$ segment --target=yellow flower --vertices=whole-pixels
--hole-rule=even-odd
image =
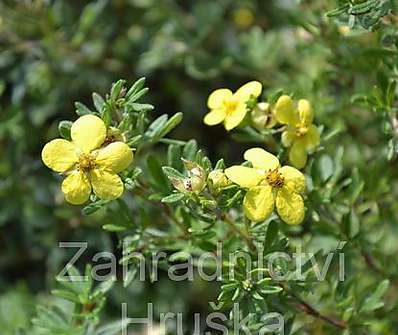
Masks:
[[[108,200],[116,199],[122,195],[124,189],[123,182],[117,174],[126,169],[133,159],[133,155],[132,151],[127,144],[119,141],[110,143],[103,146],[107,135],[107,130],[105,124],[99,117],[92,115],[86,115],[77,119],[73,124],[71,128],[71,135],[72,141],[68,141],[64,139],[56,139],[51,141],[45,145],[42,151],[42,159],[45,165],[57,172],[65,173],[66,177],[62,183],[62,190],[65,195],[65,199],[72,204],[81,204],[87,201],[92,191],[101,199]]]
[[[343,25],[338,27],[338,31],[341,35],[346,36],[351,32],[351,28],[350,27],[346,25]]]
[[[304,99],[299,100],[296,108],[291,98],[287,95],[283,95],[278,100],[275,107],[275,116],[278,122],[287,125],[286,131],[283,132],[282,137],[282,144],[286,147],[290,147],[289,154],[289,160],[293,166],[299,169],[303,168],[306,164],[308,151],[313,150],[320,142],[320,134],[318,128],[313,123],[313,112],[309,101]]]
[[[248,189],[243,202],[243,206],[245,214],[249,219],[256,222],[264,220],[270,216],[276,205],[276,210],[281,219],[288,224],[295,225],[299,224],[303,221],[305,212],[303,199],[301,195],[305,189],[305,177],[300,171],[290,166],[285,166],[281,167],[278,158],[264,150],[260,148],[253,148],[245,151],[244,158],[250,162],[253,167],[233,166],[225,170],[227,177],[232,181],[242,187]]]
[[[238,126],[242,122],[246,115],[247,111],[246,103],[250,98],[252,96],[256,98],[261,94],[262,88],[261,82],[253,81],[241,86],[234,94],[231,90],[223,88],[218,89],[211,93],[206,104],[211,111],[204,117],[204,124],[211,126],[219,124],[223,122],[226,130],[230,130]]]
[[[233,20],[236,25],[240,28],[245,29],[251,26],[254,20],[254,16],[252,11],[248,8],[241,7],[241,8],[236,9],[233,14]]]

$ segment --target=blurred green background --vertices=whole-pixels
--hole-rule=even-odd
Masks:
[[[34,311],[35,302],[46,300],[49,289],[54,286],[54,276],[71,254],[56,247],[59,241],[89,241],[89,250],[80,261],[88,260],[95,251],[115,250],[117,240],[99,228],[102,223],[95,217],[81,217],[79,208],[65,204],[59,189],[59,179],[43,166],[39,156],[44,143],[57,136],[57,125],[60,120],[75,120],[74,101],[80,101],[91,106],[92,91],[105,95],[113,82],[122,77],[131,83],[145,75],[150,92],[145,101],[155,106],[154,116],[166,113],[184,112],[184,122],[172,133],[175,138],[186,140],[194,137],[213,160],[224,157],[229,164],[240,160],[244,149],[250,147],[250,143],[235,144],[222,127],[205,127],[202,122],[208,94],[218,87],[237,88],[249,80],[259,80],[263,83],[265,95],[278,88],[310,100],[314,106],[317,123],[328,129],[342,129],[338,144],[346,144],[346,165],[361,168],[375,199],[389,190],[388,179],[397,176],[390,166],[378,161],[385,154],[388,137],[380,131],[380,120],[371,110],[353,107],[351,97],[355,94],[367,94],[373,85],[385,81],[388,70],[382,62],[386,31],[370,33],[361,28],[347,31],[346,22],[326,19],[325,13],[336,7],[336,1],[254,0],[218,1],[132,0],[96,1],[56,0],[52,1],[19,1],[1,0],[0,5],[0,298],[0,319],[1,333],[7,335],[18,326],[26,326]],[[175,310],[208,310],[207,301],[212,301],[216,293],[202,287],[200,283],[170,283],[166,281],[156,284],[140,283],[125,290],[113,290],[106,312],[108,318],[119,316],[119,301],[131,300],[137,312],[144,300],[157,300],[161,306],[173,302]],[[375,186],[371,176],[384,172]],[[185,290],[183,296],[175,294],[182,286]],[[327,150],[332,152],[337,145],[332,143]]]

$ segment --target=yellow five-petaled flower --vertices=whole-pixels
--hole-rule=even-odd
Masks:
[[[300,171],[290,166],[285,166],[281,167],[278,158],[264,150],[260,148],[253,148],[245,151],[244,158],[251,163],[253,167],[237,166],[233,166],[225,170],[227,177],[233,182],[244,188],[248,189],[243,202],[243,206],[245,214],[249,219],[256,222],[264,220],[270,216],[276,206],[277,212],[282,220],[287,223],[293,225],[299,224],[303,221],[305,212],[303,199],[301,195],[305,189],[305,177]]]
[[[210,110],[210,112],[204,116],[204,124],[211,126],[219,124],[223,122],[226,130],[230,130],[238,126],[242,122],[245,117],[247,112],[247,108],[246,104],[251,97],[252,96],[256,98],[261,94],[262,88],[261,82],[253,81],[241,86],[234,94],[231,90],[224,88],[218,89],[211,93],[208,98],[207,105]]]
[[[307,152],[313,149],[320,144],[320,136],[318,128],[313,123],[313,117],[314,119],[312,108],[308,100],[302,99],[298,101],[297,108],[295,107],[292,99],[288,95],[283,95],[278,100],[275,107],[275,116],[278,122],[287,125],[286,129],[282,134],[282,144],[286,147],[290,147],[289,152],[289,160],[296,168],[300,169],[304,167],[307,161]]]
[[[123,142],[119,141],[106,144],[107,133],[107,129],[104,123],[99,117],[92,115],[86,115],[77,119],[73,124],[71,128],[71,142],[64,139],[55,139],[45,145],[42,151],[42,159],[45,164],[54,171],[66,174],[66,178],[62,181],[62,191],[65,195],[65,199],[70,203],[75,204],[81,204],[87,201],[92,192],[101,199],[108,200],[116,199],[122,195],[124,188],[122,180],[118,175],[121,171],[125,170],[133,160],[133,154],[131,148]]]

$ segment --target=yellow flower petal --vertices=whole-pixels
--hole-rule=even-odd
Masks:
[[[61,187],[63,192],[65,196],[66,201],[70,203],[75,205],[79,205],[84,203],[88,200],[91,193],[91,188],[90,183],[86,175],[82,171],[75,170],[70,173],[64,180]]]
[[[78,158],[74,144],[66,140],[62,139],[55,139],[46,144],[43,149],[41,154],[43,163],[53,170],[57,172],[64,172],[71,168],[73,164],[77,162]]]
[[[245,214],[249,219],[256,222],[265,220],[272,212],[274,208],[275,199],[272,190],[272,186],[266,185],[268,186],[257,186],[253,188],[250,188],[246,194],[243,202],[243,206]]]
[[[106,200],[112,200],[117,198],[121,196],[123,192],[124,188],[122,181],[118,175],[112,172],[108,171],[104,169],[93,169],[90,173],[90,179],[93,189],[94,193],[101,199]]]
[[[261,174],[252,168],[241,166],[233,166],[226,169],[225,173],[228,179],[242,187],[246,188],[250,188],[259,185],[260,181],[264,179],[264,175]]]
[[[288,224],[295,225],[299,224],[303,221],[305,212],[304,207],[304,203],[302,197],[298,194],[290,191],[286,188],[282,188],[277,192],[276,201],[276,205],[277,211],[282,220]]]
[[[308,150],[311,150],[318,146],[320,143],[320,134],[318,129],[315,125],[311,125],[308,129],[308,131],[304,137],[303,138],[305,144],[305,148]]]
[[[261,148],[254,148],[247,150],[244,154],[244,159],[252,163],[253,167],[257,169],[263,169],[267,171],[269,170],[273,170],[279,167],[280,163],[277,157]]]
[[[217,108],[219,109],[214,109],[209,112],[209,113],[205,115],[204,120],[203,120],[205,124],[211,126],[219,124],[224,121],[224,120],[226,116],[226,112],[224,108]]]
[[[293,102],[293,101],[290,96],[284,95],[282,95],[277,101],[276,105],[275,106],[275,116],[278,122],[282,123],[283,124],[296,125],[299,121],[298,115],[294,107]]]
[[[231,98],[233,94],[229,89],[221,88],[223,89],[218,89],[212,92],[208,98],[207,105],[210,109],[217,109],[223,106],[224,101]]]
[[[286,147],[290,147],[293,143],[296,137],[296,133],[293,128],[288,126],[288,129],[282,133],[281,139],[282,145]]]
[[[307,154],[304,141],[301,139],[296,141],[290,149],[289,152],[289,160],[294,167],[298,169],[302,169],[305,165],[307,161]]]
[[[260,96],[262,89],[262,85],[260,82],[256,81],[251,81],[240,87],[234,94],[235,97],[240,101],[244,103],[245,103],[249,100],[251,96],[257,97]]]
[[[307,126],[309,126],[313,121],[313,113],[311,105],[309,101],[305,99],[301,99],[298,103],[298,110],[300,118],[301,123],[302,123]]]
[[[287,187],[289,190],[297,193],[301,193],[304,192],[306,184],[305,181],[305,176],[298,170],[297,169],[290,166],[283,166],[283,167],[279,169],[279,171],[282,175],[284,179],[284,186],[282,187]]]
[[[115,173],[118,173],[126,169],[131,163],[133,159],[133,153],[131,149],[128,145],[123,142],[113,142],[103,148],[99,149],[96,159],[96,163],[102,167],[108,168]]]
[[[101,146],[106,138],[106,127],[103,121],[99,117],[92,115],[84,115],[77,119],[73,124],[71,128],[71,137],[76,146],[81,149],[85,153],[89,153],[93,150]]]
[[[224,123],[225,129],[228,131],[236,127],[242,122],[245,117],[247,112],[246,105],[243,103],[238,103],[238,105],[233,111],[226,115],[226,117]]]

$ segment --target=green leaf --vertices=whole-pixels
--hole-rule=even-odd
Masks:
[[[160,163],[157,158],[153,155],[149,155],[147,159],[147,163],[148,171],[153,181],[153,184],[155,188],[163,192],[167,192],[170,190],[169,185],[169,183],[164,173],[163,172],[162,167]]]
[[[377,5],[378,4],[380,0],[370,0],[357,4],[353,5],[349,8],[348,13],[353,15],[357,15],[364,14],[371,11],[371,10],[375,9],[375,5]]]
[[[164,138],[158,141],[161,143],[170,144],[170,145],[183,146],[186,144],[186,141],[179,140],[167,138]]]
[[[350,5],[348,3],[341,6],[339,7],[326,13],[326,16],[329,17],[337,16],[342,14],[346,13]]]
[[[151,138],[155,137],[156,134],[159,133],[166,123],[168,119],[168,118],[167,114],[163,114],[152,122],[145,134],[147,137]]]
[[[225,164],[224,159],[219,159],[221,160],[218,160],[215,166],[214,170],[224,170],[225,168]]]
[[[277,89],[268,94],[267,101],[269,103],[272,105],[276,103],[279,98],[279,97],[283,95],[283,89]]]
[[[91,114],[94,114],[89,108],[82,103],[78,102],[75,102],[76,113],[80,116]]]
[[[68,278],[62,277],[57,277],[56,280],[65,288],[76,295],[81,303],[88,303],[88,294],[91,288],[92,284],[91,275],[86,275],[88,280],[83,280],[82,276],[78,270],[73,266],[68,267]]]
[[[349,238],[353,238],[357,236],[360,230],[360,223],[358,218],[353,209],[349,213],[343,216],[342,223],[346,234]]]
[[[109,201],[107,200],[99,200],[97,201],[92,203],[86,206],[82,209],[82,213],[85,217],[86,216],[90,215],[96,212],[105,206]]]
[[[99,1],[92,3],[90,3],[84,7],[83,11],[80,17],[79,28],[80,31],[86,32],[92,27],[102,11],[105,7],[108,1],[104,0],[99,0]]]
[[[235,301],[239,299],[240,297],[240,295],[241,291],[239,287],[235,290],[235,291],[231,299],[233,301]]]
[[[68,121],[60,121],[58,126],[58,130],[61,137],[65,139],[70,141],[71,139],[71,127],[73,123],[74,122]]]
[[[115,101],[120,97],[121,93],[121,92],[126,81],[121,79],[112,85],[112,86],[110,94],[110,99],[113,101]]]
[[[143,78],[138,79],[131,87],[126,94],[125,98],[129,101],[131,97],[132,96],[134,95],[144,87],[146,78],[145,77],[141,77]]]
[[[377,287],[364,301],[362,304],[361,312],[370,312],[374,310],[378,309],[384,306],[385,302],[381,300],[387,291],[390,285],[390,284],[389,280],[383,280]]]
[[[228,208],[229,208],[237,204],[241,198],[242,194],[242,191],[240,190],[238,190],[235,194],[226,201],[225,207]]]
[[[334,169],[334,164],[332,159],[329,155],[323,154],[318,161],[319,167],[320,176],[322,181],[325,182],[333,175]]]
[[[113,224],[107,224],[102,226],[103,229],[110,232],[120,232],[126,230],[127,228],[126,226]]]
[[[194,160],[197,152],[198,148],[196,140],[191,139],[193,140],[188,141],[185,146],[183,150],[183,157],[188,160]]]
[[[162,169],[165,175],[169,178],[174,178],[181,179],[185,178],[185,176],[175,169],[171,167],[165,166],[166,167],[162,167]]]
[[[387,106],[392,107],[393,107],[395,99],[397,85],[397,81],[395,80],[393,80],[389,82],[389,83],[386,94],[386,100]]]
[[[161,201],[164,203],[174,203],[179,201],[183,199],[184,198],[184,194],[180,193],[175,193],[163,198]]]
[[[145,112],[150,111],[154,109],[154,106],[150,104],[132,103],[128,105],[135,111],[138,112]]]
[[[266,285],[261,285],[261,287],[259,291],[263,294],[266,295],[272,294],[276,294],[282,291],[283,290],[282,288],[278,286]]]
[[[100,283],[93,291],[93,292],[90,297],[91,300],[94,300],[101,296],[104,296],[114,285],[116,281],[116,277],[112,277],[107,280]]]
[[[173,167],[177,169],[182,169],[182,163],[181,159],[182,155],[181,150],[181,146],[177,145],[170,145],[168,148],[167,157],[168,165]]]
[[[138,267],[135,266],[135,267],[129,269],[125,277],[124,276],[123,287],[126,287],[131,284],[132,281],[136,278],[139,271],[138,272]],[[130,267],[132,266],[131,264]]]
[[[102,113],[102,110],[104,106],[105,102],[105,100],[99,94],[94,92],[92,95],[93,102],[96,109],[99,113]]]
[[[107,128],[108,127],[110,126],[112,121],[112,116],[111,111],[107,106],[102,110],[101,117],[104,122]]]
[[[129,100],[127,100],[129,105],[132,104],[138,100],[146,94],[149,90],[148,88],[144,88],[139,91],[128,97],[125,98]]]
[[[131,147],[135,147],[134,146],[138,145],[138,143],[142,140],[143,136],[142,135],[138,135],[133,137],[126,143]]]
[[[32,323],[38,327],[51,330],[51,334],[65,334],[65,331],[69,329],[69,326],[66,321],[64,317],[58,311],[50,309],[45,307],[39,306],[37,309],[38,317],[33,319]]]
[[[272,220],[269,224],[267,230],[266,236],[264,244],[265,247],[268,248],[273,244],[278,234],[279,228],[278,222],[276,220]]]
[[[174,115],[160,126],[156,127],[151,136],[153,141],[159,140],[161,138],[165,136],[171,131],[182,121],[183,115],[182,113],[177,113]],[[166,118],[167,120],[167,115]]]
[[[114,322],[113,322],[106,325],[102,326],[95,331],[94,335],[116,335],[121,334],[122,330],[125,329],[126,325],[121,321],[123,320],[119,320]]]
[[[76,303],[80,303],[78,296],[73,292],[65,290],[56,289],[51,291],[51,294],[66,300]]]

